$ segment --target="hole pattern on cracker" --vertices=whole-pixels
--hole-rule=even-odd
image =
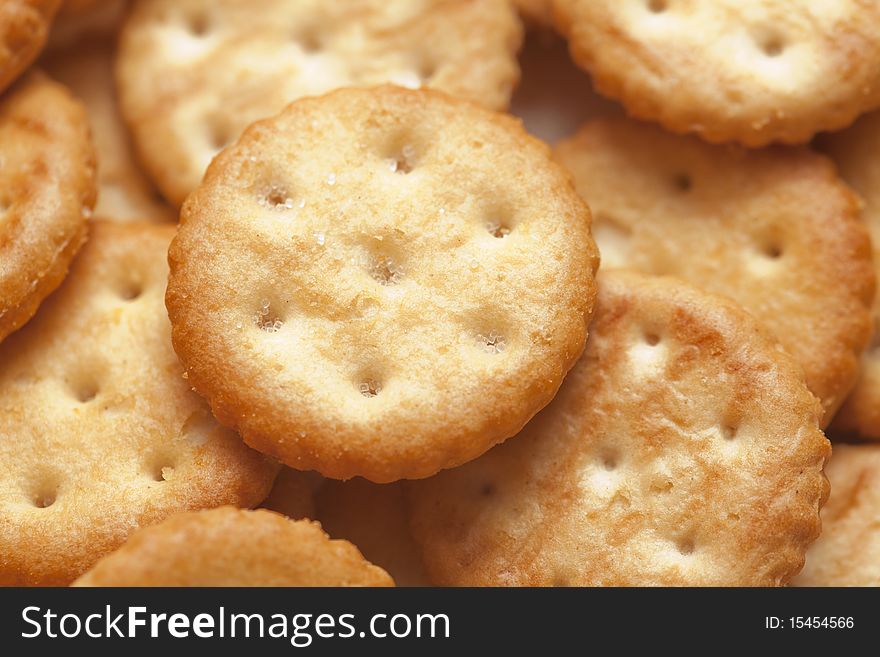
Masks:
[[[433,60],[423,59],[420,63],[418,69],[418,76],[423,84],[429,84],[436,74],[437,72],[437,64]]]
[[[507,347],[506,338],[501,334],[493,329],[484,333],[477,334],[477,343],[484,352],[492,354],[499,354],[505,351]]]
[[[684,193],[691,191],[693,187],[693,179],[688,173],[677,173],[673,179],[673,184],[676,189],[681,192]]]
[[[486,223],[486,229],[494,238],[502,239],[508,236],[511,232],[511,228],[503,222],[494,220],[491,220]]]
[[[78,382],[73,386],[73,394],[76,400],[82,404],[86,404],[94,400],[97,396],[99,392],[99,387],[97,383],[89,378]]]
[[[143,470],[148,480],[153,482],[162,483],[170,481],[175,470],[175,463],[171,456],[166,453],[156,453],[154,452],[144,461]]]
[[[57,491],[53,486],[52,488],[48,488],[40,492],[34,497],[33,502],[34,507],[41,509],[44,509],[50,507],[55,504],[57,497]]]
[[[368,398],[376,397],[382,391],[382,386],[375,378],[367,378],[358,384],[358,389],[361,395]]]
[[[260,205],[278,210],[289,210],[295,208],[295,200],[289,190],[284,186],[276,184],[268,187],[261,195],[259,201]]]
[[[647,0],[646,4],[649,11],[653,13],[661,13],[665,12],[668,8],[668,0]]]
[[[118,290],[118,295],[121,300],[128,302],[134,301],[141,297],[144,291],[144,286],[140,281],[132,279],[123,283]]]
[[[373,279],[383,286],[389,286],[399,284],[403,277],[403,267],[390,256],[380,255],[373,258],[369,266],[368,271]]]
[[[280,315],[273,310],[273,304],[266,298],[261,301],[260,307],[253,316],[253,322],[258,328],[268,333],[277,333],[283,326],[284,322]]]
[[[783,254],[783,248],[778,242],[772,241],[774,242],[769,242],[763,246],[762,252],[768,259],[775,260],[781,258]]]
[[[172,465],[161,465],[153,468],[150,473],[151,479],[156,482],[166,482],[170,480],[173,475],[174,469]]]
[[[617,453],[608,449],[601,457],[600,459],[602,467],[607,471],[613,471],[617,469],[619,464],[619,459]]]
[[[676,543],[676,547],[679,553],[683,556],[689,556],[693,554],[695,550],[695,544],[693,538],[689,537],[684,537],[677,540]]]
[[[192,36],[199,37],[203,37],[207,35],[210,29],[210,19],[207,13],[201,11],[193,13],[187,17],[186,25],[189,32]]]
[[[215,153],[221,151],[233,141],[234,134],[228,122],[221,112],[214,111],[205,118],[205,123],[208,133],[207,138],[209,150]]]
[[[401,174],[408,174],[412,172],[414,168],[416,159],[416,151],[414,146],[410,144],[405,144],[400,150],[399,154],[392,158],[389,164],[390,171]]]
[[[305,54],[313,55],[321,52],[324,48],[324,38],[314,26],[307,29],[301,29],[296,32],[293,37],[294,41]]]
[[[778,34],[768,30],[760,35],[757,39],[758,46],[765,55],[770,58],[776,58],[783,54],[786,47],[785,40]]]

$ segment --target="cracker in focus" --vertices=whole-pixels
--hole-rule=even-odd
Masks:
[[[173,342],[195,389],[208,399],[218,420],[240,432],[247,443],[295,468],[343,480],[359,475],[379,483],[426,476],[472,459],[515,433],[550,400],[582,351],[595,291],[594,276],[598,261],[589,226],[589,211],[573,189],[568,174],[551,161],[546,145],[527,135],[518,121],[440,92],[389,87],[349,89],[292,103],[281,115],[256,124],[213,162],[203,183],[183,207],[181,227],[169,253],[171,273],[166,301],[173,327]]]

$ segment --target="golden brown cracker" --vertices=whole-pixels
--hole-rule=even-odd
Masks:
[[[319,524],[304,520],[294,521],[267,510],[250,511],[226,507],[213,510],[178,514],[157,525],[139,530],[117,551],[103,558],[87,573],[75,582],[75,586],[132,586],[136,587],[179,586],[223,587],[234,586],[290,586],[294,587],[393,586],[394,582],[385,571],[365,560],[355,546],[343,540],[330,540]]]
[[[191,392],[170,344],[170,327],[162,304],[167,275],[166,253],[174,228],[141,223],[124,224],[95,221],[91,237],[76,260],[67,279],[27,326],[0,344],[0,584],[29,585],[67,584],[88,569],[98,558],[120,546],[137,527],[153,524],[175,512],[230,504],[249,506],[259,503],[268,493],[278,467],[244,445],[238,436],[219,427],[200,398]]]
[[[170,251],[171,274],[166,300],[173,326],[173,341],[194,387],[209,400],[219,420],[238,429],[249,444],[295,468],[342,479],[360,475],[377,482],[420,477],[466,462],[518,431],[550,399],[581,352],[594,293],[597,259],[589,228],[589,212],[572,187],[567,173],[551,161],[546,145],[528,136],[516,120],[435,91],[383,87],[345,90],[295,102],[277,117],[255,124],[211,165],[204,182],[183,207],[181,227]]]
[[[49,30],[61,0],[4,0],[0,5],[0,91],[4,90],[22,74],[36,58],[45,44]]]
[[[0,98],[0,341],[31,318],[44,298],[58,286],[67,273],[69,264],[86,237],[88,217],[95,202],[95,156],[84,109],[63,86],[50,80],[42,73],[32,72]]]

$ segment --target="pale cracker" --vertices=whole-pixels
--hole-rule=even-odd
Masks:
[[[770,330],[803,367],[809,388],[824,403],[826,424],[857,381],[859,360],[871,333],[870,310],[875,282],[869,236],[859,217],[859,200],[838,177],[830,160],[802,148],[775,147],[758,151],[708,145],[695,138],[671,135],[654,126],[621,118],[592,121],[556,148],[557,158],[573,172],[578,190],[588,199],[595,218],[595,230],[604,268],[629,268],[653,274],[673,275],[739,302]]]
[[[599,296],[587,348],[552,403],[518,435],[472,463],[409,485],[411,525],[432,580],[449,585],[783,585],[803,565],[805,548],[819,533],[819,510],[829,490],[821,469],[831,447],[817,426],[821,407],[805,387],[799,367],[735,304],[668,278],[653,278],[626,272],[604,272],[599,279]]]
[[[831,496],[821,513],[822,535],[808,550],[804,569],[791,583],[796,586],[865,586],[880,587],[880,446],[872,445],[835,445],[834,454],[825,470],[832,486]]]
[[[596,89],[622,102],[633,116],[657,121],[673,132],[696,134],[711,142],[736,141],[755,147],[771,142],[804,143],[819,131],[844,128],[860,114],[880,105],[880,39],[876,38],[880,17],[880,3],[860,0],[832,0],[801,2],[786,0],[555,0],[557,26],[568,37],[573,58],[592,74]]]
[[[354,0],[339,2],[314,0],[138,0],[127,20],[120,44],[118,74],[122,111],[130,126],[143,161],[165,196],[177,205],[197,186],[208,164],[221,148],[235,140],[248,124],[279,112],[289,101],[343,87],[394,83],[409,87],[430,86],[501,109],[506,107],[518,75],[516,56],[523,30],[508,0]]]

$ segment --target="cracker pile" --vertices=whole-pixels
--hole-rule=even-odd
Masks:
[[[869,2],[616,0],[0,0],[0,586],[880,586],[880,325],[875,292],[880,212],[880,8]]]

